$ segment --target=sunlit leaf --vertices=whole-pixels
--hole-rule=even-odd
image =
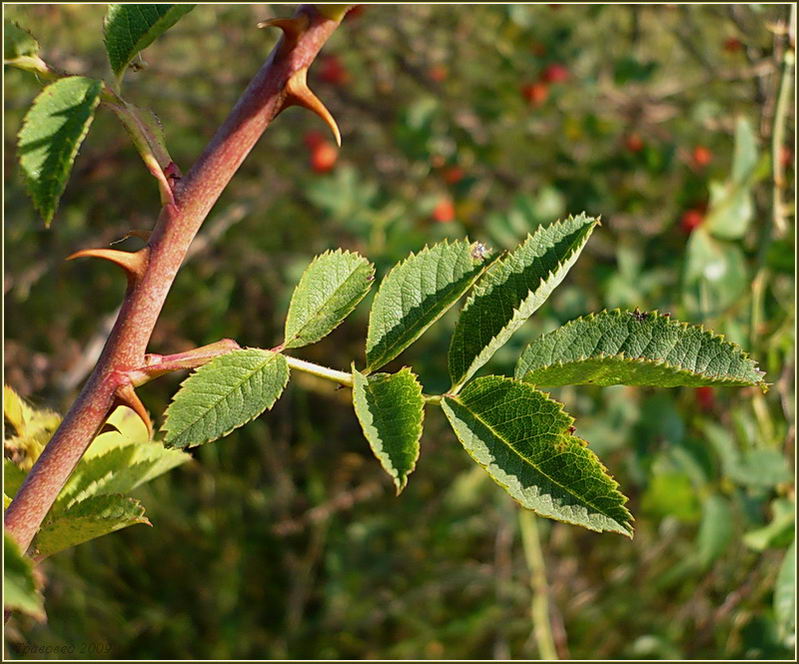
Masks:
[[[192,4],[110,4],[108,8],[104,23],[105,44],[111,66],[118,79],[122,78],[125,70],[134,57],[196,6]]]
[[[4,545],[3,556],[4,560],[3,591],[4,610],[16,610],[27,614],[42,622],[46,618],[45,614],[42,597],[38,590],[33,573],[32,561],[23,555],[16,542],[9,534],[4,532]]]
[[[763,384],[763,373],[741,348],[698,326],[679,322],[659,313],[612,310],[579,318],[533,341],[521,355],[516,368],[516,377],[536,385],[557,386],[573,384],[614,385],[618,384],[667,387],[715,385],[734,385],[741,386]]]
[[[374,275],[374,266],[358,253],[339,250],[329,251],[315,258],[306,269],[293,293],[285,324],[285,348],[294,348],[311,344],[323,338],[339,325],[352,311],[369,291]]]
[[[285,358],[280,354],[258,349],[244,349],[221,356],[201,367],[185,380],[166,412],[164,444],[169,447],[179,448],[192,447],[216,440],[253,419],[272,406],[282,393],[289,378],[289,369]]]
[[[565,276],[577,258],[597,223],[596,219],[581,214],[539,229],[514,251],[491,266],[470,295],[459,317],[449,350],[449,370],[453,386],[460,386],[490,359],[493,355],[548,297]]]
[[[481,244],[464,241],[443,241],[410,256],[392,269],[383,280],[375,297],[370,314],[366,348],[367,373],[376,370],[395,357],[412,343],[450,308],[471,286],[483,271],[486,253]]]
[[[91,125],[103,86],[102,82],[89,78],[73,76],[61,79],[46,87],[36,98],[26,116],[19,134],[18,153],[28,192],[45,222],[49,226],[64,190],[79,148]]]

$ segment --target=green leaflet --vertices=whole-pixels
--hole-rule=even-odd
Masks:
[[[269,351],[257,349],[244,349],[221,356],[201,367],[185,380],[166,412],[164,444],[168,447],[181,448],[197,446],[220,438],[253,419],[272,406],[282,393],[288,380],[289,370],[286,360],[282,355]]]
[[[136,54],[151,44],[154,40],[171,27],[183,16],[195,8],[193,4],[178,5],[164,4],[110,4],[104,22],[104,38],[110,64],[119,81],[122,77],[127,67]]]
[[[47,519],[33,541],[32,545],[38,556],[45,557],[101,536],[129,526],[141,523],[151,525],[144,515],[144,507],[139,501],[129,497],[118,495],[91,496],[66,510],[58,512]]]
[[[464,306],[454,332],[449,351],[449,370],[454,389],[460,388],[492,356],[547,298],[554,288],[561,282],[581,251],[598,221],[582,214],[536,230],[525,242],[507,256],[490,267],[478,284]]]
[[[390,361],[417,339],[457,301],[471,286],[483,271],[485,258],[483,246],[463,240],[450,243],[443,241],[410,256],[392,268],[383,280],[375,297],[370,314],[366,346],[366,373],[372,372]]]
[[[796,543],[794,539],[786,552],[776,580],[774,592],[774,610],[779,638],[789,647],[792,647],[795,642],[796,592]]]
[[[326,252],[316,257],[305,270],[292,296],[285,324],[284,348],[296,348],[316,342],[326,336],[344,320],[369,291],[374,277],[374,266],[359,254],[340,250]]]
[[[68,509],[73,505],[91,496],[126,493],[147,482],[190,460],[191,456],[178,450],[166,449],[160,443],[146,442],[116,447],[80,463],[59,495],[56,506],[62,509]],[[110,432],[104,436],[115,435]]]
[[[419,455],[419,448],[424,412],[424,401],[421,384],[408,367],[394,374],[380,373],[365,377],[353,367],[353,405],[364,434],[376,456],[385,470],[393,478],[398,495],[407,484],[407,477],[413,470]]]
[[[39,47],[37,40],[27,31],[12,21],[4,20],[3,33],[4,57],[4,61],[10,61],[24,57],[34,57],[38,55]]]
[[[94,117],[94,112],[99,102],[103,85],[101,81],[83,77],[74,76],[61,79],[46,87],[36,98],[26,116],[18,136],[18,151],[20,163],[29,194],[48,227],[65,187],[79,148],[86,135]]]
[[[42,596],[38,591],[33,572],[31,560],[23,555],[16,542],[11,536],[4,532],[4,549],[3,592],[4,610],[17,610],[29,614],[41,622],[46,618]]]
[[[624,505],[626,500],[596,456],[583,441],[571,433],[573,420],[562,408],[560,404],[527,384],[499,376],[480,377],[468,384],[458,396],[443,396],[442,407],[457,436],[469,454],[487,471],[490,476],[524,507],[544,516],[598,531],[610,531],[632,536],[631,515]]]
[[[695,325],[686,324],[655,312],[647,313],[613,310],[578,318],[532,342],[521,355],[516,368],[516,378],[538,385],[555,386],[571,384],[590,384],[604,386],[617,384],[666,387],[716,385],[760,385],[764,387],[763,374],[752,360],[736,345]]]

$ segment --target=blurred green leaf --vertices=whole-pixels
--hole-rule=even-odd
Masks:
[[[705,568],[718,558],[724,554],[731,540],[733,532],[733,515],[728,500],[720,494],[714,493],[706,497],[702,505],[702,518],[697,538],[697,552],[700,564]]]
[[[632,517],[624,505],[627,499],[618,491],[616,483],[584,441],[571,434],[573,419],[563,411],[562,405],[527,384],[499,376],[485,376],[470,382],[457,397],[445,396],[442,400],[442,407],[458,438],[472,458],[485,469],[491,477],[524,507],[546,517],[598,531],[611,531],[632,537]]]
[[[8,533],[4,532],[3,560],[4,564],[3,585],[3,599],[5,611],[20,611],[29,615],[39,621],[44,621],[46,617],[42,597],[38,590],[34,577],[32,564],[31,560],[22,554],[16,542]]]
[[[766,526],[744,533],[743,542],[750,548],[757,551],[763,551],[767,549],[785,546],[794,539],[795,521],[795,506],[793,501],[780,498],[771,502],[772,519]]]
[[[148,46],[158,37],[171,27],[181,18],[196,6],[192,4],[110,4],[104,22],[104,37],[110,65],[118,80],[122,78],[127,67],[136,54]]]
[[[462,310],[452,337],[449,353],[449,370],[453,386],[461,385],[483,366],[512,335],[541,305],[564,278],[576,260],[599,221],[582,213],[539,229],[510,254],[494,263],[480,280]]]
[[[783,641],[788,648],[794,647],[795,643],[796,615],[796,543],[794,538],[785,555],[776,581],[774,593],[774,608],[779,638]]]
[[[22,57],[31,57],[38,56],[39,48],[39,44],[32,34],[12,21],[4,19],[3,30],[4,56],[5,61],[13,60]]]
[[[282,393],[288,381],[289,369],[285,358],[280,354],[258,349],[243,349],[219,357],[201,367],[185,380],[166,411],[164,428],[165,434],[164,444],[168,447],[179,448],[192,447],[217,440],[250,421],[272,406]]]
[[[74,76],[61,79],[48,86],[37,96],[25,117],[22,128],[19,133],[18,151],[20,163],[29,194],[48,227],[49,226],[65,188],[78,150],[86,135],[93,120],[103,87],[102,82],[89,78]]]
[[[532,342],[520,356],[516,369],[516,378],[536,385],[555,386],[575,384],[591,384],[605,386],[619,384],[667,387],[713,385],[754,385],[763,383],[763,374],[740,348],[698,326],[691,326],[655,312],[645,313],[615,310],[601,312],[576,319]]]
[[[359,254],[340,250],[329,251],[315,258],[306,269],[293,293],[285,323],[285,348],[295,348],[311,344],[325,337],[345,319],[369,291],[374,275],[374,266]]]
[[[656,471],[641,501],[641,510],[660,518],[672,516],[685,523],[695,523],[699,521],[701,514],[701,508],[695,489],[687,475],[674,472],[660,472]]]
[[[690,307],[704,317],[718,315],[737,300],[748,285],[748,277],[746,263],[740,247],[732,243],[714,239],[705,230],[703,226],[692,232],[688,245],[684,274],[684,295]]]
[[[398,494],[406,487],[408,475],[413,471],[419,455],[419,441],[421,436],[424,411],[424,400],[422,394],[422,387],[417,378],[408,367],[394,374],[380,373],[365,377],[353,367],[353,405],[364,434],[378,460],[394,481]]]

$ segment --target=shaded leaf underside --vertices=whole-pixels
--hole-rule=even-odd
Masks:
[[[379,373],[367,377],[353,368],[353,405],[364,434],[376,456],[387,473],[393,478],[398,494],[407,485],[407,477],[413,470],[419,455],[419,441],[421,436],[424,411],[424,399],[422,395],[422,387],[417,378],[407,367],[394,374]]]

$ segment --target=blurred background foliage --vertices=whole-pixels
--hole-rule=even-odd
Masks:
[[[634,541],[538,519],[550,592],[553,637],[561,658],[788,658],[793,651],[791,559],[785,555],[794,538],[794,114],[789,107],[780,159],[787,171],[783,219],[774,216],[771,138],[785,45],[788,5],[612,5],[360,6],[333,36],[308,78],[339,121],[345,142],[337,152],[316,116],[291,108],[270,128],[208,218],[173,288],[152,340],[151,351],[169,354],[230,336],[246,346],[277,344],[291,288],[313,254],[338,246],[359,250],[384,270],[409,252],[445,237],[469,236],[501,250],[515,244],[537,225],[582,210],[604,221],[566,281],[493,361],[491,371],[509,373],[525,341],[587,311],[616,306],[667,311],[725,334],[757,358],[773,386],[765,397],[754,389],[562,388],[553,392],[577,419],[578,429],[621,484],[637,520]],[[531,585],[514,505],[464,454],[436,411],[428,414],[419,467],[398,499],[359,431],[346,391],[298,374],[274,410],[221,442],[197,449],[195,460],[138,491],[155,528],[135,527],[55,556],[45,564],[47,624],[16,618],[6,627],[6,655],[38,658],[25,645],[102,644],[102,658],[533,658],[539,656],[530,617]],[[15,164],[15,133],[40,86],[30,73],[5,71],[5,381],[38,404],[65,412],[97,356],[125,287],[118,273],[101,261],[63,262],[73,250],[115,242],[131,229],[151,228],[158,210],[158,191],[113,115],[100,111],[83,147],[51,231],[45,230],[24,193]],[[285,5],[200,5],[149,49],[126,80],[126,98],[159,114],[173,157],[185,172],[278,38],[254,24],[292,11]],[[76,74],[109,75],[101,37],[103,5],[4,5],[6,15],[35,33],[48,62]],[[446,355],[452,312],[391,366],[413,364],[430,393],[447,388]],[[362,305],[344,326],[302,356],[341,369],[362,358],[368,307]],[[159,417],[182,377],[165,377],[140,391],[148,408]]]

